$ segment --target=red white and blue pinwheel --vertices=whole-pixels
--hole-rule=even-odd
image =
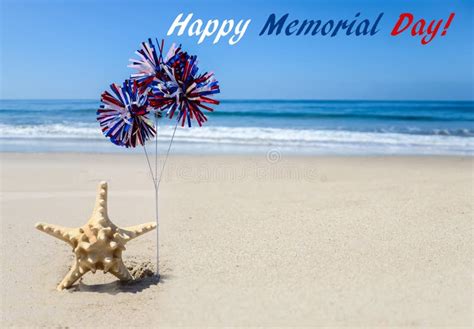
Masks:
[[[114,144],[127,147],[135,147],[138,145],[144,145],[147,140],[155,136],[156,131],[152,121],[148,117],[152,109],[149,104],[147,95],[141,93],[136,82],[126,79],[122,86],[115,84],[111,85],[112,94],[108,91],[102,92],[101,101],[103,103],[97,111],[97,119],[104,135],[109,138]]]
[[[166,111],[166,115],[171,119],[177,113],[177,119],[183,127],[186,121],[191,128],[191,120],[195,120],[200,127],[207,119],[202,110],[213,111],[211,107],[205,104],[220,104],[211,96],[220,92],[218,82],[211,73],[198,74],[197,56],[191,56],[181,50],[181,46],[177,47],[173,44],[167,55],[163,57],[164,42],[157,48],[149,38],[148,42],[143,42],[141,49],[136,52],[141,59],[131,59],[130,67],[138,70],[131,77],[137,80],[140,87],[148,92],[150,105],[157,110]]]

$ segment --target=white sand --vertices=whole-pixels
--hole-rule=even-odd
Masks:
[[[62,154],[2,154],[1,229],[1,305],[2,327],[40,327],[219,326],[335,326],[348,327],[415,326],[468,327],[472,326],[473,274],[472,226],[473,214],[473,158],[423,157],[283,158],[273,164],[263,157],[177,156],[170,158],[161,190],[161,262],[162,280],[157,286],[152,278],[131,286],[117,284],[110,274],[87,274],[75,288],[61,293],[54,289],[74,259],[68,245],[34,229],[35,222],[40,221],[77,227],[85,223],[92,210],[97,182],[109,181],[109,216],[119,225],[132,225],[154,219],[153,190],[143,156]],[[153,231],[129,243],[123,259],[130,264],[155,260],[155,235]]]

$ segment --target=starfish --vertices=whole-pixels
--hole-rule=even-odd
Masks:
[[[37,229],[55,237],[71,245],[75,254],[75,260],[70,270],[58,286],[56,290],[62,290],[70,287],[85,274],[89,271],[95,272],[99,269],[105,273],[109,272],[122,281],[128,281],[133,279],[122,260],[122,251],[125,250],[125,244],[131,240],[156,228],[156,224],[152,222],[125,228],[121,228],[112,223],[108,216],[107,209],[107,182],[101,182],[98,186],[98,190],[94,209],[90,218],[86,224],[79,228],[69,228],[40,222],[35,225]]]

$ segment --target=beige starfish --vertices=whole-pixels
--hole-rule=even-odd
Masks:
[[[120,228],[113,224],[108,217],[107,210],[107,183],[102,181],[99,185],[94,209],[92,215],[86,224],[79,228],[68,228],[40,222],[34,226],[38,229],[70,244],[73,248],[76,258],[73,266],[58,286],[57,289],[62,290],[69,287],[86,273],[89,271],[103,270],[104,273],[109,272],[122,281],[127,281],[133,279],[122,260],[122,251],[125,250],[125,244],[129,241],[143,234],[156,228],[156,224],[152,222],[125,228]]]

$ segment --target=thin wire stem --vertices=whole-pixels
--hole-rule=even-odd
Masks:
[[[155,125],[156,129],[155,140],[155,173],[154,175],[146,147],[143,144],[143,147],[147,162],[150,172],[152,180],[154,184],[155,194],[155,205],[157,241],[157,251],[156,258],[157,262],[156,269],[156,274],[159,278],[159,201],[159,187],[171,148],[175,135],[179,121],[177,120],[175,125],[171,139],[161,169],[160,174],[158,179],[158,119],[155,115]]]
[[[175,135],[178,123],[178,120],[177,120],[175,125],[171,139],[168,147],[167,151],[160,173],[159,180],[157,176],[157,181],[156,188],[159,189],[160,184],[163,174],[166,164],[171,148]]]
[[[156,244],[157,242],[156,260],[157,264],[156,265],[156,274],[158,278],[159,276],[159,200],[157,180],[158,174],[158,170],[157,172],[158,166],[158,122],[156,114],[156,112],[155,115],[155,125],[156,129],[155,142],[155,175],[154,179],[155,193],[155,203],[156,225]]]
[[[159,122],[157,117],[155,113],[155,125],[156,129],[155,144],[155,180],[155,182],[158,176],[158,130],[159,132],[158,126]]]
[[[150,174],[156,190],[157,187],[156,180],[154,176],[153,172],[149,158],[147,150],[145,145],[143,145],[143,147],[147,162],[149,170],[150,170]]]

